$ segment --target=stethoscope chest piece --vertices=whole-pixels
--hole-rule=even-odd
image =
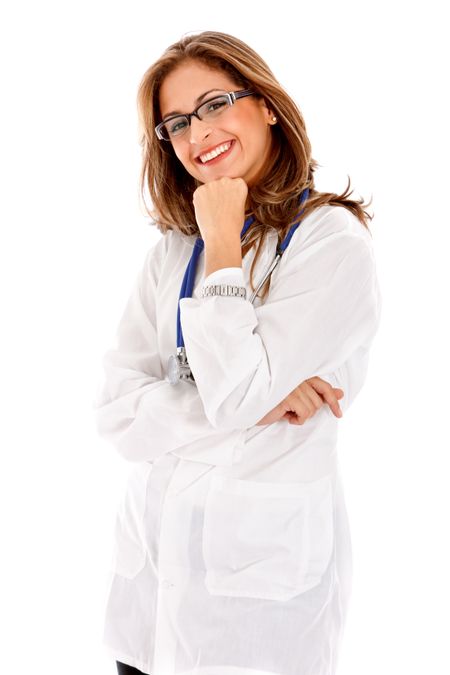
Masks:
[[[177,347],[177,354],[171,354],[168,360],[167,374],[170,384],[175,385],[181,380],[188,380],[194,383],[194,378],[187,360],[185,347]]]

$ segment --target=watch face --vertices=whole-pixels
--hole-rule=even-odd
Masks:
[[[179,382],[180,376],[179,363],[176,355],[171,355],[168,360],[168,379],[171,384],[176,384]]]

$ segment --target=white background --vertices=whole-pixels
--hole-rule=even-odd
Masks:
[[[4,4],[0,18],[1,94],[1,227],[2,353],[1,588],[1,671],[8,675],[28,672],[67,675],[116,673],[100,642],[115,510],[130,466],[95,433],[91,405],[100,373],[100,358],[113,341],[116,324],[146,251],[160,234],[149,226],[138,200],[140,149],[137,142],[136,92],[143,73],[167,46],[188,32],[206,30],[229,32],[246,41],[262,55],[304,113],[315,159],[322,165],[316,179],[318,189],[342,192],[350,175],[355,197],[373,198],[373,234],[383,301],[382,323],[373,347],[369,375],[364,389],[340,423],[339,447],[354,548],[354,587],[340,666],[342,675],[449,674],[449,434],[448,299],[449,277],[448,154],[448,35],[441,3],[344,1],[303,3],[181,2],[162,3],[85,0],[70,2],[44,0]]]

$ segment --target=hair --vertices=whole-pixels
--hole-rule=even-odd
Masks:
[[[168,47],[157,61],[144,73],[138,89],[137,102],[139,125],[139,143],[142,149],[142,165],[140,179],[140,193],[146,211],[163,234],[172,228],[184,234],[201,236],[195,217],[192,194],[202,183],[187,172],[177,157],[170,141],[159,141],[153,128],[161,121],[159,93],[164,78],[186,60],[197,62],[227,74],[237,87],[244,89],[252,88],[277,118],[277,123],[271,126],[273,137],[273,151],[263,176],[256,184],[249,187],[247,215],[253,214],[254,220],[243,239],[242,256],[258,242],[250,273],[253,291],[253,271],[269,228],[276,228],[280,242],[298,219],[299,198],[305,188],[309,188],[309,196],[303,206],[302,219],[321,205],[341,206],[351,211],[369,232],[368,221],[374,217],[365,210],[372,203],[365,204],[363,199],[356,200],[350,199],[350,177],[345,191],[341,194],[317,191],[314,187],[314,171],[320,164],[311,157],[311,147],[302,113],[277,80],[264,60],[243,41],[226,33],[206,31],[186,36]],[[260,292],[265,299],[270,282],[270,277]],[[147,188],[153,206],[147,207],[145,193]]]

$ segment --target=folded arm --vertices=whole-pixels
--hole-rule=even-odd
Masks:
[[[282,400],[300,383],[312,377],[326,375],[342,365],[360,345],[369,345],[377,329],[379,317],[377,283],[372,249],[362,237],[351,231],[330,232],[305,247],[293,239],[272,277],[270,295],[264,304],[255,308],[249,300],[236,297],[212,296],[200,299],[185,298],[180,301],[180,314],[187,355],[207,417],[215,429],[226,430],[251,427]],[[227,268],[224,283],[244,285],[243,270],[237,267]]]
[[[96,426],[99,434],[112,443],[123,457],[131,461],[153,461],[164,453],[174,452],[178,456],[219,465],[232,465],[234,448],[242,436],[242,430],[224,431],[216,429],[206,417],[202,400],[194,384],[184,381],[174,386],[166,380],[158,349],[156,322],[156,288],[166,243],[162,238],[146,255],[145,262],[137,277],[118,326],[115,347],[107,351],[102,359],[103,379],[99,386],[93,402]]]

